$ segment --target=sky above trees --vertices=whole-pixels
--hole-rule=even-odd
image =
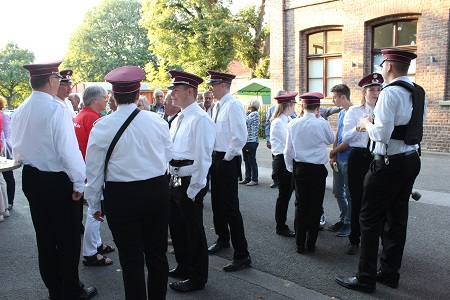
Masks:
[[[68,50],[68,46],[71,35],[82,23],[84,15],[90,10],[102,2],[102,0],[79,0],[68,3],[63,1],[45,0],[34,1],[28,0],[16,0],[12,1],[1,1],[0,8],[2,12],[2,26],[0,26],[0,48],[2,48],[10,41],[15,43],[21,48],[27,49],[35,54],[36,62],[42,62],[62,59]],[[248,4],[259,3],[259,0],[235,0],[230,10],[235,10]],[[48,34],[51,31],[53,35]]]

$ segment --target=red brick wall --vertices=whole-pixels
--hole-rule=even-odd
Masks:
[[[423,149],[441,152],[450,152],[450,106],[442,105],[443,100],[450,104],[450,92],[449,43],[450,27],[449,14],[450,0],[379,0],[370,2],[366,0],[332,0],[328,1],[294,0],[270,0],[271,49],[271,78],[273,90],[285,89],[302,93],[306,92],[306,35],[313,31],[335,28],[342,28],[344,48],[343,57],[343,80],[351,89],[353,103],[360,103],[360,90],[357,84],[361,78],[371,72],[371,29],[373,25],[400,19],[418,17],[417,60],[416,83],[424,87],[427,94],[427,120],[424,127]],[[430,57],[434,57],[435,62],[431,62]],[[325,99],[324,103],[329,103],[329,99]]]

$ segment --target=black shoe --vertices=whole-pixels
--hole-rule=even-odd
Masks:
[[[398,288],[398,276],[392,275],[391,277],[389,274],[385,273],[380,269],[377,271],[376,280],[376,281],[382,284],[392,288]]]
[[[333,225],[329,227],[328,226],[328,231],[335,232],[336,232],[344,226],[344,223],[341,221],[338,222]]]
[[[9,204],[7,209],[9,210],[9,211],[13,209],[13,205],[11,204]]]
[[[287,237],[295,237],[295,232],[286,227],[287,228],[285,228],[281,230],[276,230],[276,234]]]
[[[348,289],[361,291],[367,293],[373,293],[375,290],[375,284],[370,284],[364,283],[360,281],[355,277],[357,276],[335,276],[335,281],[340,285]]]
[[[314,246],[309,246],[308,245],[307,250],[309,253],[314,253],[316,251],[316,247]]]
[[[216,242],[215,244],[211,245],[208,249],[208,253],[210,254],[214,254],[222,250],[222,249],[229,248],[231,244],[227,243]]]
[[[296,252],[300,254],[303,254],[305,251],[305,246],[297,246],[297,248]]]
[[[168,274],[169,277],[178,278],[183,279],[184,280],[189,278],[189,272],[185,270],[182,270],[178,268],[177,268],[170,270]]]
[[[359,244],[354,244],[350,243],[348,246],[347,252],[346,253],[350,255],[353,255],[357,253],[359,249]]]
[[[90,299],[96,295],[97,295],[98,290],[94,287],[86,287],[88,288],[83,288],[80,292],[78,299]]]
[[[205,284],[203,284],[197,283],[190,279],[187,279],[187,280],[169,283],[169,287],[178,292],[182,292],[182,293],[194,291],[199,290],[203,290],[205,286]]]
[[[270,188],[278,188],[279,184],[278,186],[278,183],[273,182],[270,186]]]
[[[252,262],[250,256],[247,256],[247,257],[240,259],[235,259],[229,264],[223,267],[223,270],[227,272],[232,272],[237,271],[243,268],[250,266]]]

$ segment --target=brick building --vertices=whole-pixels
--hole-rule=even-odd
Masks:
[[[326,95],[325,104],[331,104],[330,88],[337,83],[346,83],[351,88],[353,104],[360,103],[361,91],[357,84],[362,77],[372,72],[380,72],[379,65],[382,59],[380,49],[384,47],[396,47],[417,52],[418,58],[411,64],[409,77],[425,89],[428,106],[422,148],[429,151],[450,152],[450,38],[450,0],[378,0],[374,1],[360,0],[270,0],[270,25],[271,63],[270,67],[272,90],[284,89],[303,93],[309,91],[319,91]]]

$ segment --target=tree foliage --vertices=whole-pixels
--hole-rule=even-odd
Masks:
[[[234,41],[236,49],[236,59],[242,62],[246,66],[252,70],[252,77],[256,76],[262,78],[268,78],[268,68],[269,60],[265,50],[265,43],[264,42],[269,32],[268,26],[264,24],[265,6],[265,0],[261,0],[261,6],[250,5],[239,10],[235,17],[236,21],[242,29],[238,35],[234,36]]]
[[[141,24],[148,29],[148,36],[151,42],[150,47],[160,60],[157,69],[163,69],[156,72],[150,73],[147,79],[151,81],[159,74],[167,72],[164,68],[171,66],[177,66],[185,71],[206,77],[206,69],[212,69],[226,71],[229,63],[235,56],[235,50],[233,42],[233,36],[239,33],[240,27],[233,22],[230,11],[224,4],[228,0],[144,0],[143,3]]]
[[[22,66],[33,62],[35,58],[34,53],[26,49],[22,49],[16,44],[12,42],[8,42],[3,49],[0,50],[0,94],[6,98],[8,107],[18,106],[29,94],[31,90],[28,82],[29,80],[29,73]]]
[[[148,63],[155,63],[155,58],[148,48],[149,42],[146,29],[139,25],[141,4],[136,0],[105,0],[96,7],[85,15],[82,24],[72,35],[69,44],[69,49],[64,59],[62,68],[71,68],[74,72],[73,78],[75,82],[84,81],[104,81],[104,76],[112,70],[118,67],[126,65],[134,65],[143,68]]]

